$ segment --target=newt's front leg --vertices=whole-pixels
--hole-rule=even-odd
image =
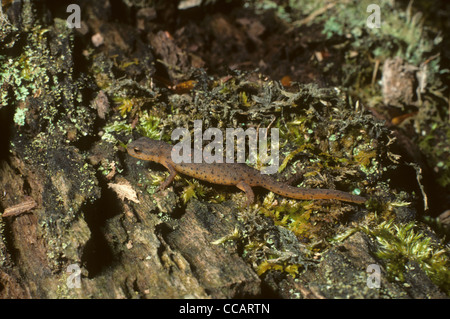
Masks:
[[[169,171],[170,174],[168,178],[158,187],[157,192],[160,191],[164,190],[167,187],[172,183],[177,174],[177,172],[173,166],[173,165],[167,162],[163,164]]]
[[[235,186],[237,187],[241,190],[245,192],[247,197],[246,206],[250,206],[254,201],[255,196],[253,191],[250,185],[244,182],[245,181],[241,181]]]

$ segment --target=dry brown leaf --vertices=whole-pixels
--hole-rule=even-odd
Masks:
[[[130,184],[126,181],[123,181],[125,182],[115,183],[108,183],[108,187],[112,188],[116,193],[119,198],[123,201],[125,198],[135,203],[139,203],[139,200],[137,199],[137,195],[136,193]]]

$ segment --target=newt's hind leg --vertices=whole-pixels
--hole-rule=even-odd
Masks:
[[[241,181],[235,186],[237,187],[241,190],[245,192],[247,197],[246,206],[250,206],[254,201],[255,197],[254,193],[250,185],[244,182],[245,181]]]

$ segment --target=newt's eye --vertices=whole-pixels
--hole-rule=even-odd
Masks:
[[[136,153],[141,153],[141,149],[137,147],[134,147],[135,154]]]

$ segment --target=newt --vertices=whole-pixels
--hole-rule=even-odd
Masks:
[[[176,163],[172,160],[171,155],[172,146],[164,141],[154,140],[146,137],[142,137],[128,144],[127,149],[128,154],[138,159],[160,163],[167,168],[170,174],[168,178],[160,185],[158,190],[163,190],[171,184],[177,174],[180,173],[201,180],[220,185],[228,185],[235,186],[246,193],[247,199],[246,205],[253,203],[255,197],[252,187],[262,187],[272,192],[285,197],[302,200],[327,199],[335,199],[348,202],[357,203],[362,203],[367,200],[363,197],[337,190],[327,189],[311,189],[294,187],[276,180],[268,175],[261,174],[258,170],[244,164],[238,163]]]

